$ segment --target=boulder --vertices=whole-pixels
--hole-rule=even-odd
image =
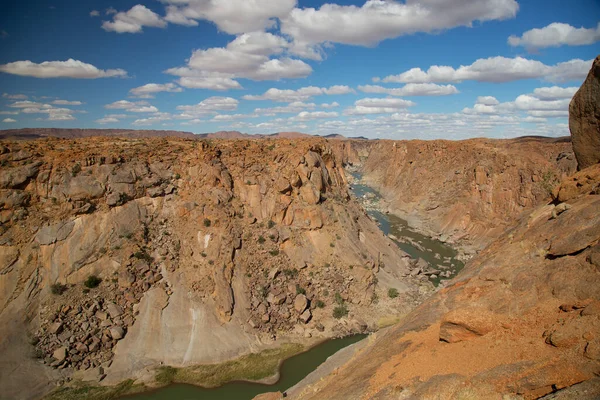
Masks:
[[[65,346],[61,346],[63,347],[60,347],[53,352],[53,356],[56,360],[60,362],[66,359],[67,353],[67,349]]]
[[[578,164],[580,170],[600,162],[600,55],[594,61],[586,79],[583,84],[571,100],[569,108],[569,126],[571,133],[573,147]]]
[[[37,174],[42,163],[40,162],[35,162],[35,163],[19,167],[4,170],[0,172],[0,188],[15,188],[20,186],[27,182],[31,178]]]
[[[294,302],[294,309],[299,313],[303,313],[303,312],[308,306],[308,300],[304,294],[298,294],[295,299]]]
[[[299,317],[299,319],[305,324],[309,322],[312,317],[311,311],[308,309],[307,308]]]
[[[113,339],[118,340],[122,339],[124,337],[125,333],[123,328],[118,326],[113,326],[115,327],[110,328],[110,334]]]
[[[106,309],[111,318],[113,318],[113,319],[121,315],[122,315],[123,311],[119,306],[113,303],[108,303],[108,306],[107,304]]]

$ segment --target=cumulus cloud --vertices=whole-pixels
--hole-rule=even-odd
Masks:
[[[495,97],[491,96],[479,96],[476,101],[476,104],[479,104],[488,106],[492,106],[497,105],[500,103]]]
[[[4,93],[3,92],[2,97],[5,98],[12,100],[24,100],[28,98],[29,97],[23,94],[14,94]]]
[[[498,56],[485,59],[478,59],[473,64],[456,68],[449,66],[441,66],[435,65],[424,71],[419,68],[413,68],[398,75],[391,75],[384,78],[382,82],[409,83],[427,83],[458,82],[469,80],[498,83],[527,79],[542,79],[554,82],[564,82],[574,80],[582,80],[586,77],[593,60],[587,61],[576,59],[550,66],[538,61],[520,57],[510,58]],[[375,81],[380,80],[375,77]]]
[[[89,15],[92,17],[96,17],[100,16],[100,12],[97,10],[92,10]]]
[[[53,103],[51,104],[58,105],[79,106],[83,104],[81,101],[70,101],[58,99],[51,102]]]
[[[107,116],[96,120],[95,122],[99,124],[103,124],[116,123],[120,122],[119,119],[113,117],[109,117]]]
[[[555,86],[550,87],[543,87],[534,89],[533,95],[538,98],[543,100],[564,99],[570,99],[574,96],[578,89],[578,87],[566,87],[566,88]]]
[[[129,112],[143,113],[147,113],[158,112],[158,109],[154,106],[150,105],[148,102],[144,101],[131,102],[126,100],[121,100],[103,106],[107,109],[118,109],[125,110]]]
[[[316,108],[316,103],[307,103],[298,101],[290,103],[285,106],[281,106],[266,108],[257,108],[253,111],[259,114],[270,115],[292,113],[298,113],[304,110],[308,109],[312,109]]]
[[[374,114],[391,113],[397,112],[400,109],[405,109],[415,105],[415,103],[411,101],[397,98],[364,98],[355,102],[353,107],[347,108],[343,114],[350,115]]]
[[[508,39],[508,43],[512,46],[522,46],[528,48],[538,49],[550,47],[590,45],[596,42],[600,41],[600,23],[594,28],[576,28],[568,24],[555,22],[550,24],[543,28],[539,29],[538,28],[527,31],[520,37],[512,35]]]
[[[322,88],[313,86],[305,87],[296,90],[271,88],[261,95],[247,95],[243,96],[243,99],[248,100],[270,100],[278,102],[294,102],[307,100],[314,96],[323,95],[338,95],[352,93],[355,91],[348,86],[336,85],[328,88]]]
[[[255,31],[261,31],[273,27],[276,23],[276,18],[283,18],[296,6],[296,0],[161,0],[169,5],[165,19],[170,22],[190,26],[192,20],[207,20],[213,22],[221,31],[231,34],[236,34]]]
[[[327,109],[331,108],[335,108],[340,106],[340,104],[336,102],[331,102],[333,103],[324,103],[320,104],[320,107],[323,108]]]
[[[134,88],[129,91],[132,96],[140,98],[154,98],[155,93],[164,92],[182,92],[183,89],[172,83],[160,84],[152,83],[148,84]]]
[[[313,112],[304,111],[289,119],[291,121],[307,121],[319,119],[334,118],[338,117],[340,115],[336,112],[315,111]]]
[[[194,105],[181,105],[176,107],[176,109],[183,112],[177,116],[182,119],[191,119],[211,114],[216,114],[220,111],[233,111],[237,109],[239,101],[230,97],[222,97],[217,96],[213,97],[210,97]]]
[[[58,121],[73,120],[77,119],[72,114],[79,112],[80,113],[85,111],[76,111],[71,109],[59,107],[54,107],[53,105],[29,101],[20,101],[10,104],[9,107],[18,108],[21,114],[47,114],[48,116],[47,120],[52,121]]]
[[[105,70],[99,69],[93,65],[85,63],[81,61],[72,59],[65,61],[46,61],[38,64],[28,60],[24,61],[18,61],[0,65],[0,71],[14,75],[35,77],[38,78],[65,78],[90,79],[116,77],[123,77],[127,76],[127,72],[122,69],[111,69]]]
[[[6,118],[1,122],[8,123],[13,123],[18,122],[14,119],[10,118]]]
[[[519,95],[514,101],[501,103],[492,96],[479,97],[473,107],[463,109],[463,114],[476,115],[515,115],[525,112],[529,117],[536,118],[568,117],[568,111],[570,99],[566,92],[559,89],[571,89],[567,88],[549,87],[551,88],[538,88],[531,94],[527,94]],[[533,121],[531,119],[527,122]]]
[[[119,12],[115,14],[112,21],[103,21],[102,28],[107,31],[111,31],[119,33],[139,33],[143,31],[143,26],[163,28],[168,24],[157,14],[143,5],[137,4],[129,10],[125,12]]]
[[[187,66],[168,69],[166,73],[182,77],[179,82],[182,86],[204,88],[211,89],[215,87],[219,90],[224,90],[241,87],[235,78],[244,78],[258,81],[287,79],[307,77],[312,71],[312,67],[301,60],[282,56],[278,58],[271,58],[282,53],[287,45],[287,41],[279,36],[264,32],[252,32],[238,36],[225,47],[195,50],[188,61]]]
[[[221,122],[238,120],[242,119],[255,118],[259,116],[260,115],[254,114],[218,114],[213,117],[210,121],[213,122]]]
[[[432,83],[409,83],[400,88],[387,88],[377,85],[363,85],[358,87],[359,90],[366,93],[375,93],[386,94],[394,96],[441,96],[455,94],[459,93],[458,89],[452,85],[439,85]]]
[[[281,31],[302,43],[321,43],[330,42],[354,45],[373,45],[383,40],[420,32],[431,33],[460,26],[470,26],[476,21],[502,20],[515,17],[519,7],[515,0],[408,0],[404,2],[389,0],[368,0],[360,7],[352,5],[348,6],[327,3],[318,8],[295,8],[281,20]]]

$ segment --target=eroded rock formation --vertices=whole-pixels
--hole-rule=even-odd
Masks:
[[[577,158],[579,169],[584,169],[600,162],[600,55],[594,61],[591,69],[585,81],[571,101],[569,109],[569,126],[572,138],[574,151]]]

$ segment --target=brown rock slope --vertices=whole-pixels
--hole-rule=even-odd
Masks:
[[[570,116],[569,123],[574,148],[580,170],[600,162],[600,55],[595,60],[589,73],[584,83],[574,96],[570,104],[569,111]]]
[[[293,398],[302,399],[472,398],[501,399],[502,395],[510,394],[532,399],[592,378],[600,372],[600,233],[600,165],[576,174],[570,181],[594,180],[594,185],[579,186],[579,193],[572,192],[566,204],[541,206],[472,260],[450,286],[443,289],[414,311],[399,325],[379,334],[350,361],[320,382],[297,393]]]
[[[535,137],[525,137],[511,140],[476,139],[461,141],[405,141],[399,142],[381,141],[355,144],[361,153],[363,178],[368,184],[378,189],[388,204],[389,211],[406,219],[415,227],[471,251],[481,249],[514,224],[520,216],[550,197],[551,190],[565,176],[575,171],[576,165],[571,145],[567,139],[555,139]]]
[[[51,382],[74,379],[97,380],[110,385],[140,375],[162,363],[175,366],[219,362],[286,341],[305,341],[305,337],[324,338],[375,328],[380,317],[407,313],[433,289],[427,280],[406,277],[410,259],[379,231],[357,203],[350,199],[341,168],[327,142],[323,139],[203,141],[168,138],[138,139],[92,138],[76,140],[49,139],[0,143],[0,384],[2,395],[11,398],[34,398],[52,388]],[[397,288],[401,295],[392,301],[386,295],[389,287]],[[335,320],[333,308],[342,307],[348,315]]]

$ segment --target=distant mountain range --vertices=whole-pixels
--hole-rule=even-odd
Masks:
[[[211,133],[194,134],[190,132],[167,130],[142,130],[120,129],[73,129],[51,128],[25,128],[21,129],[0,130],[0,139],[17,139],[21,140],[51,137],[70,139],[98,136],[109,137],[143,138],[152,137],[175,137],[195,139],[207,138],[220,139],[255,138],[282,138],[291,139],[313,137],[313,135],[297,132],[279,132],[271,134],[248,134],[237,131],[222,131]],[[331,134],[322,137],[329,139],[349,139],[344,136],[337,134]],[[350,139],[357,139],[368,140],[365,137],[356,137]]]

